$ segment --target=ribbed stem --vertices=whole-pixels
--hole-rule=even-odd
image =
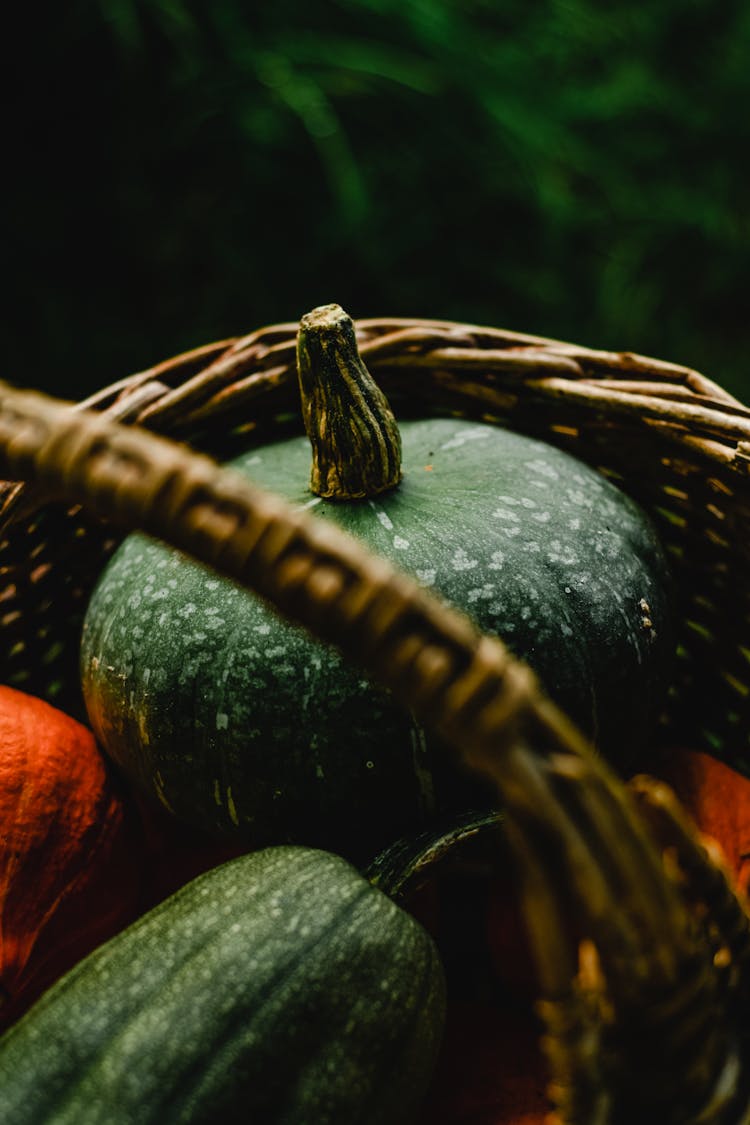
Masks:
[[[301,318],[297,339],[297,365],[304,423],[312,448],[311,490],[322,498],[342,501],[371,497],[395,487],[401,479],[401,440],[396,421],[385,395],[375,383],[360,357],[352,320],[337,304],[318,307]]]

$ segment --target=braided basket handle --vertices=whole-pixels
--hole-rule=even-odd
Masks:
[[[557,1120],[581,1125],[622,1122],[740,1122],[746,1099],[731,1020],[715,1019],[727,973],[716,972],[712,948],[679,886],[665,871],[660,852],[627,792],[565,716],[544,696],[533,673],[510,655],[500,640],[480,634],[467,617],[446,605],[330,523],[325,523],[256,488],[236,473],[173,442],[41,395],[0,384],[0,467],[10,479],[23,479],[129,529],[140,529],[180,549],[257,593],[279,612],[340,649],[449,742],[467,766],[493,779],[506,812],[509,836],[523,877],[525,914],[538,962]],[[678,990],[686,988],[693,1021],[703,1032],[685,1052],[679,1024],[686,1005],[674,1002]],[[658,1070],[639,1095],[626,1071],[634,1057]],[[732,951],[740,967],[731,987],[745,988],[747,948]],[[584,942],[566,937],[566,918],[579,917]],[[657,1058],[643,1051],[643,1030],[659,1040]]]

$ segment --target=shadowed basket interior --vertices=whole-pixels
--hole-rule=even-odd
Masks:
[[[78,677],[79,632],[90,589],[120,536],[116,516],[186,546],[291,611],[365,663],[427,717],[439,712],[459,753],[494,778],[504,805],[506,834],[521,872],[523,904],[543,983],[541,1012],[558,1120],[577,1125],[750,1121],[750,1084],[744,1015],[750,991],[750,922],[744,905],[669,795],[642,778],[626,791],[503,649],[352,545],[301,525],[204,460],[179,456],[179,445],[226,460],[249,442],[301,428],[295,366],[296,325],[287,324],[203,347],[121,381],[81,405],[174,439],[162,444],[122,428],[71,424],[71,411],[10,392],[0,408],[0,443],[7,463],[48,485],[5,484],[0,499],[0,592],[4,681],[45,697],[76,715],[82,711]],[[356,324],[362,355],[399,416],[452,412],[489,420],[563,446],[613,479],[652,513],[670,555],[677,585],[678,663],[662,717],[661,741],[710,750],[749,773],[750,611],[747,576],[750,509],[750,411],[695,371],[628,353],[609,353],[499,330],[438,322],[373,319]],[[99,517],[54,496],[95,499]],[[568,931],[571,917],[581,917],[583,941]],[[163,514],[151,500],[166,497]]]
[[[663,719],[662,740],[709,751],[750,774],[750,410],[702,375],[684,367],[627,353],[605,352],[509,331],[436,321],[379,319],[356,322],[362,356],[402,417],[437,412],[480,417],[560,445],[599,469],[643,504],[655,520],[672,562],[677,585],[678,664]],[[77,660],[79,626],[92,585],[119,538],[118,530],[78,509],[41,495],[29,486],[5,484],[0,493],[0,616],[4,681],[38,694],[81,716]],[[281,324],[198,348],[115,383],[82,404],[124,422],[136,423],[224,460],[240,450],[251,434],[274,436],[301,427],[295,369],[295,324]]]

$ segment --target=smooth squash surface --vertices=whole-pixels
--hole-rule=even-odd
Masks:
[[[441,1033],[444,1013],[444,981],[435,946],[424,929],[339,857],[304,849],[276,848],[240,857],[202,875],[86,959],[54,986],[0,1042],[0,1084],[3,1125],[165,1125],[169,1123],[262,1122],[266,1125],[390,1125],[410,1120],[428,1084]]]

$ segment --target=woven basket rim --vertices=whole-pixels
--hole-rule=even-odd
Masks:
[[[582,951],[555,940],[567,897],[578,895],[601,927],[597,935],[606,954],[603,963],[625,1015],[643,1020],[648,1030],[675,1022],[671,989],[684,984],[690,1004],[695,996],[713,1016],[716,990],[725,987],[725,977],[687,923],[678,888],[666,878],[620,785],[590,755],[571,726],[539,697],[523,673],[509,675],[496,647],[465,633],[459,623],[441,630],[413,589],[394,585],[384,635],[372,634],[366,647],[375,668],[397,641],[399,616],[412,628],[415,618],[428,626],[427,636],[457,650],[460,688],[446,708],[458,734],[470,728],[478,741],[467,749],[469,761],[480,762],[500,728],[507,754],[484,762],[509,799],[512,839],[531,886],[539,888],[539,863],[549,845],[548,823],[572,814],[573,828],[562,832],[571,887],[552,888],[528,909],[548,958],[548,980],[560,988],[544,1012],[550,1040],[556,1042],[555,1077],[562,1102],[603,1077],[591,1074],[591,1032],[601,1033],[600,1013],[585,1008],[592,989],[575,961]],[[338,557],[336,545],[312,533],[312,551],[321,550],[325,567],[299,565],[300,530],[265,533],[235,552],[231,523],[246,494],[213,464],[192,454],[183,480],[181,445],[194,427],[223,424],[234,412],[267,403],[283,412],[294,399],[293,362],[295,325],[282,324],[189,351],[112,385],[79,405],[46,415],[44,403],[0,391],[0,444],[22,478],[36,479],[52,492],[96,497],[103,513],[119,511],[140,520],[140,507],[166,487],[172,465],[177,475],[169,526],[173,542],[184,549],[206,542],[228,569],[248,567],[259,583],[288,583],[291,598],[299,597],[296,584],[318,576],[319,623],[331,607],[332,561],[341,562],[344,586],[365,558]],[[596,440],[639,434],[679,461],[682,456],[702,478],[707,463],[717,477],[725,470],[750,493],[750,411],[696,371],[629,353],[605,353],[547,340],[451,322],[398,319],[357,321],[364,354],[373,373],[420,388],[426,378],[437,396],[459,408],[469,400],[490,416],[526,409],[533,420],[565,406],[565,426],[573,439],[572,412],[581,413]],[[706,866],[698,894],[726,909],[732,927],[746,917]],[[624,845],[603,900],[595,848],[602,840],[612,847]],[[733,1027],[730,1017],[712,1039],[713,1062],[733,1061]],[[707,1077],[699,1067],[689,1073],[698,1097],[721,1087],[715,1071]],[[667,847],[683,846],[693,862],[692,835],[685,842],[670,822]],[[673,1081],[679,1090],[686,1075],[676,1033]],[[23,488],[3,508],[6,527],[20,513]],[[407,645],[392,667],[408,676],[415,651]],[[626,1020],[623,1048],[639,1058],[637,1036]],[[144,477],[146,501],[131,495],[131,474]],[[750,945],[732,931],[733,957],[745,958]],[[531,751],[524,737],[526,721],[542,749]],[[602,912],[602,906],[622,905],[623,878],[627,892],[627,910]],[[486,692],[489,679],[501,686],[497,699]],[[385,579],[378,569],[371,574],[375,585]],[[275,509],[260,514],[273,523]]]

